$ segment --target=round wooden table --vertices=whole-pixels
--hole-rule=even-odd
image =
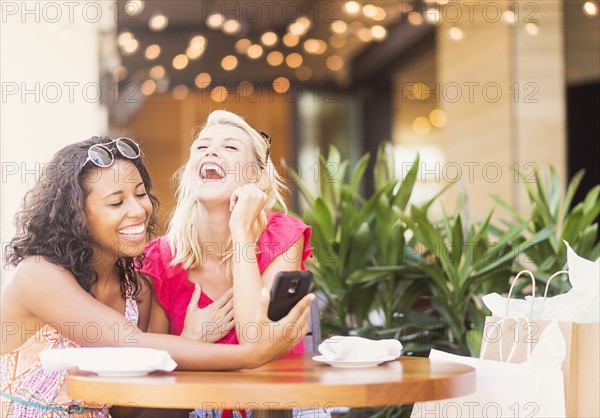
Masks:
[[[73,372],[68,376],[68,395],[75,399],[118,405],[158,408],[284,409],[346,406],[351,407],[366,407],[410,403],[456,397],[475,392],[475,369],[465,365],[413,357],[405,357],[376,366],[363,368],[340,368],[313,361],[310,355],[289,355],[256,369],[224,372],[156,372],[140,377],[101,377],[91,373]]]

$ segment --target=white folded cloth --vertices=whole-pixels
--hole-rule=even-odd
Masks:
[[[102,347],[100,348],[73,348],[45,350],[39,353],[42,366],[45,370],[54,371],[76,368],[83,370],[100,373],[104,371],[117,372],[121,371],[148,372],[156,370],[173,371],[177,365],[167,351],[147,348],[121,347]]]
[[[394,339],[378,340],[372,340],[360,337],[350,336],[335,336],[325,340],[319,345],[318,350],[327,361],[369,361],[392,357],[396,358],[400,356],[402,349],[402,345],[399,341]]]

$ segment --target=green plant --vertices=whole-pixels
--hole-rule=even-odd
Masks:
[[[328,156],[320,155],[320,176],[318,196],[314,196],[303,181],[299,179],[298,186],[307,203],[302,217],[313,229],[314,260],[311,265],[317,289],[321,290],[327,301],[327,307],[324,313],[323,324],[326,331],[346,334],[370,327],[368,316],[375,309],[375,299],[385,306],[387,325],[391,321],[393,306],[399,303],[410,305],[407,295],[387,300],[387,304],[380,300],[378,284],[397,277],[398,273],[407,269],[404,259],[404,227],[396,221],[409,200],[416,174],[414,170],[401,182],[396,182],[384,145],[378,151],[375,176],[377,189],[374,195],[367,199],[359,191],[370,158],[368,154],[362,157],[351,173],[348,173],[349,161],[343,160],[335,147],[330,148]],[[394,283],[387,286],[393,289]]]
[[[495,229],[496,234],[515,228],[515,223],[519,225],[526,224],[526,230],[531,234],[536,234],[545,229],[551,229],[552,233],[536,245],[526,249],[525,253],[527,258],[518,258],[518,267],[531,269],[531,264],[535,265],[535,277],[540,280],[541,291],[549,276],[555,272],[564,269],[566,265],[566,247],[562,240],[567,241],[579,256],[593,260],[600,256],[600,243],[598,239],[598,226],[597,219],[600,212],[600,184],[590,190],[583,201],[571,207],[574,196],[584,175],[584,170],[580,171],[572,178],[564,192],[560,179],[554,167],[550,167],[549,177],[546,182],[539,171],[535,172],[533,180],[520,171],[519,176],[527,191],[531,206],[530,217],[525,217],[520,214],[504,200],[497,196],[492,197],[513,217],[510,221],[505,221],[503,226]],[[553,280],[551,293],[561,293],[569,289],[565,281]]]
[[[414,234],[417,242],[416,246],[422,245],[426,260],[414,266],[428,275],[432,303],[446,324],[445,333],[436,345],[445,346],[463,354],[476,353],[480,350],[481,333],[485,317],[480,299],[483,294],[505,291],[507,283],[513,272],[513,263],[520,253],[547,239],[552,232],[551,228],[544,228],[522,243],[522,235],[527,226],[527,221],[517,225],[495,239],[490,234],[490,223],[494,210],[490,211],[484,221],[470,225],[467,216],[467,200],[465,190],[461,189],[458,196],[454,216],[449,216],[441,205],[442,214],[439,220],[432,220],[428,217],[427,208],[412,206],[409,214],[401,215],[401,219],[406,223]]]
[[[378,338],[391,337],[401,339],[406,349],[412,350],[422,344],[422,332],[405,333],[406,323],[413,315],[409,314],[416,302],[428,292],[426,276],[414,267],[419,256],[408,249],[405,237],[406,225],[400,221],[400,215],[408,205],[416,178],[419,162],[418,155],[412,167],[402,179],[397,178],[393,158],[388,144],[382,144],[378,149],[374,171],[375,193],[367,199],[359,191],[370,158],[368,154],[362,157],[352,171],[348,173],[349,162],[342,159],[336,148],[330,148],[328,156],[319,155],[320,169],[318,196],[314,196],[300,179],[298,186],[307,203],[302,217],[313,229],[314,258],[310,266],[315,276],[316,287],[328,301],[323,313],[322,324],[325,336],[329,333],[356,334]],[[353,409],[347,416],[367,416],[392,417],[409,416],[411,406],[402,406],[379,409],[359,410]],[[380,324],[374,324],[368,314],[377,312],[382,319]],[[429,323],[437,321],[424,315]]]
[[[418,173],[419,156],[402,179],[397,176],[393,157],[388,144],[382,144],[378,150],[374,167],[374,194],[368,199],[361,194],[360,188],[370,156],[364,155],[349,174],[349,161],[342,159],[336,148],[332,147],[327,157],[321,155],[318,195],[314,196],[300,179],[298,186],[308,204],[303,213],[304,220],[312,226],[315,255],[311,268],[315,274],[316,287],[328,301],[323,316],[325,333],[355,334],[377,338],[396,338],[402,341],[406,351],[426,352],[431,347],[445,347],[464,354],[478,351],[485,314],[480,299],[483,294],[505,291],[509,279],[514,273],[514,262],[523,251],[530,251],[553,234],[551,225],[528,232],[529,221],[525,219],[503,232],[491,224],[493,209],[483,222],[469,223],[467,198],[463,189],[459,192],[454,215],[448,215],[443,207],[440,219],[433,219],[429,214],[430,208],[451,184],[422,206],[408,205]]]
[[[479,350],[485,314],[481,301],[481,295],[493,292],[504,292],[515,272],[522,268],[523,255],[537,262],[539,271],[551,273],[563,267],[566,258],[561,239],[570,240],[578,253],[595,258],[600,250],[597,240],[598,226],[594,221],[600,210],[598,203],[600,185],[591,190],[583,202],[568,210],[582,175],[575,176],[564,197],[556,173],[552,168],[550,186],[544,187],[539,176],[535,185],[526,184],[532,204],[531,217],[522,216],[504,200],[494,197],[497,203],[511,214],[513,219],[498,226],[492,224],[493,208],[482,222],[472,222],[467,218],[468,206],[466,193],[460,189],[453,214],[448,214],[441,205],[441,216],[431,216],[430,209],[450,184],[422,206],[409,205],[418,172],[419,156],[404,177],[397,176],[394,159],[387,143],[378,148],[374,169],[374,194],[366,198],[360,190],[370,158],[367,153],[349,173],[350,162],[342,159],[336,148],[331,147],[327,156],[320,155],[318,190],[315,196],[301,179],[298,186],[307,203],[302,216],[313,229],[315,256],[310,265],[315,277],[316,287],[327,301],[322,321],[324,333],[356,334],[373,338],[396,338],[403,342],[405,352],[424,353],[434,346],[465,354],[476,354]],[[350,411],[357,416],[372,412],[382,417],[405,416],[409,410],[386,408],[374,411]]]

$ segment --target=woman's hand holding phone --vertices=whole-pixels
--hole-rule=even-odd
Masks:
[[[312,294],[305,295],[289,312],[285,317],[275,323],[268,318],[267,312],[269,307],[270,299],[269,291],[263,287],[261,294],[259,305],[259,311],[256,323],[256,328],[247,333],[243,332],[242,335],[246,337],[240,340],[240,345],[252,344],[252,356],[256,356],[253,361],[257,364],[252,367],[258,367],[264,364],[290,352],[306,334],[309,329],[311,306],[313,300],[315,296]]]
[[[271,290],[271,299],[268,312],[268,317],[273,321],[278,321],[282,318],[308,293],[312,283],[313,274],[309,271],[287,271],[285,272],[278,272],[275,276]]]

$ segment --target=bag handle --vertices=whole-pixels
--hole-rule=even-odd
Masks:
[[[531,319],[533,314],[534,307],[535,291],[535,278],[531,271],[527,270],[521,270],[517,275],[513,281],[511,285],[508,293],[506,306],[505,317],[508,317],[509,305],[513,289],[517,281],[524,272],[529,275],[531,279],[532,283],[532,295],[531,308],[529,316],[529,319]]]
[[[563,274],[567,274],[565,275],[569,276],[569,271],[562,270],[562,271],[555,272],[555,273],[551,275],[547,281],[544,293],[543,303],[542,303],[544,306],[547,297],[548,289],[549,291],[549,286],[552,280],[557,276]]]
[[[502,326],[507,319],[514,319],[517,325],[515,332],[516,337],[513,341],[513,343],[507,359],[505,363],[510,363],[520,341],[520,320],[525,319],[525,324],[529,322],[527,318],[523,315],[523,319],[516,316],[506,316],[494,323],[500,326],[500,339],[498,340],[499,346],[499,361],[504,363],[503,354],[503,346],[501,342],[502,330]],[[532,345],[533,327],[528,327],[528,338],[526,341],[528,342],[527,357],[528,361],[532,350]],[[484,358],[488,344],[488,340],[484,333],[480,354],[480,358]]]

